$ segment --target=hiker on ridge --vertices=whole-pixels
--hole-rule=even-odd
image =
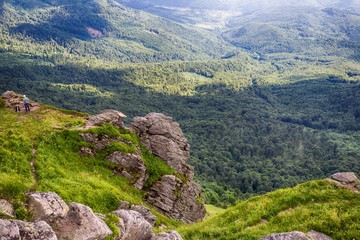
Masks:
[[[29,100],[26,96],[25,94],[24,96],[23,102],[24,104],[25,110],[26,112],[30,112],[30,107]]]

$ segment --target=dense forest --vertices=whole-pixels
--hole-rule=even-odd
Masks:
[[[319,54],[288,52],[246,52],[225,42],[212,33],[194,29],[124,7],[111,1],[91,1],[88,5],[81,1],[34,1],[1,1],[0,16],[1,20],[0,51],[0,92],[11,90],[28,95],[33,100],[63,108],[92,113],[96,113],[109,108],[117,109],[128,116],[128,123],[135,116],[142,116],[152,111],[161,112],[172,117],[179,123],[191,145],[190,163],[195,166],[197,180],[202,186],[209,202],[221,206],[236,202],[237,198],[243,198],[313,179],[319,179],[338,171],[352,171],[360,173],[360,105],[360,66],[353,54],[358,44],[344,46],[345,52],[330,51]]]

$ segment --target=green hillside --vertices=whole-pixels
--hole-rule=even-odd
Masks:
[[[39,110],[28,113],[16,113],[1,104],[0,109],[0,198],[10,201],[14,206],[17,219],[29,220],[30,214],[25,208],[26,198],[25,191],[34,191],[55,192],[68,203],[77,202],[88,205],[96,212],[107,214],[116,209],[121,200],[125,200],[134,204],[141,204],[150,208],[157,217],[157,225],[165,224],[170,227],[179,226],[179,222],[167,218],[156,211],[143,200],[145,192],[136,189],[132,186],[127,178],[114,174],[117,165],[104,160],[108,154],[115,151],[130,152],[139,147],[139,140],[136,134],[109,125],[87,130],[79,130],[85,123],[84,118],[87,114],[57,109],[49,106],[41,106]],[[80,148],[84,146],[91,146],[78,134],[88,132],[104,136],[119,137],[132,144],[111,144],[103,150],[96,152],[96,157],[90,157],[79,153]],[[142,156],[149,171],[149,181],[155,181],[163,175],[174,171],[162,161],[151,155],[143,148]]]
[[[360,195],[345,189],[340,189],[335,185],[323,180],[321,181],[313,181],[298,185],[293,188],[283,189],[243,201],[214,217],[197,224],[180,228],[179,232],[183,235],[185,239],[240,239],[244,240],[251,239],[258,239],[271,233],[275,233],[297,231],[307,232],[314,230],[325,234],[335,239],[359,239],[360,223]]]

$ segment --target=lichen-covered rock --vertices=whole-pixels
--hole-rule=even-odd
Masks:
[[[204,206],[201,201],[202,199],[202,194],[199,185],[193,182],[189,182],[185,183],[178,178],[172,175],[165,175],[152,186],[148,192],[147,201],[155,207],[166,215],[173,218],[180,220],[187,223],[192,223],[203,219],[206,214],[206,210]]]
[[[14,212],[12,204],[7,201],[3,199],[0,199],[0,215],[4,215],[8,217],[14,217]]]
[[[54,221],[59,218],[65,217],[69,209],[65,202],[55,193],[51,192],[33,192],[28,194],[29,196],[29,202],[28,207],[32,214],[34,220],[43,220],[49,223]]]
[[[106,158],[107,161],[117,164],[120,168],[117,172],[121,175],[132,179],[133,181],[133,186],[137,188],[138,189],[142,189],[147,179],[146,168],[143,160],[139,155],[119,152],[118,151],[113,153]]]
[[[45,221],[29,222],[18,221],[14,221],[19,228],[20,235],[22,240],[57,240],[57,237],[55,233],[52,229]]]
[[[171,231],[167,232],[163,232],[156,235],[153,239],[154,240],[183,240],[179,233],[175,231]]]
[[[150,152],[163,160],[170,166],[174,168],[178,172],[184,175],[189,179],[193,178],[194,171],[193,167],[185,163],[189,157],[190,147],[180,128],[178,123],[174,122],[172,118],[159,113],[150,113],[143,117],[135,117],[130,125],[131,128],[134,129],[139,136],[142,144],[144,144]]]
[[[58,237],[58,239],[69,240],[94,240],[103,239],[108,236],[112,234],[112,232],[103,220],[96,216],[91,209],[87,206],[77,203],[73,203],[69,205],[69,210],[64,218],[60,219],[52,225],[53,229]]]
[[[6,220],[4,220],[0,219],[0,240],[20,240],[20,234],[18,226],[13,222]]]
[[[89,118],[86,125],[89,126],[99,126],[105,123],[111,123],[115,126],[119,128],[125,128],[124,124],[123,122],[126,117],[127,116],[120,112],[115,110],[109,109],[110,110],[105,110],[105,111],[97,115],[95,115]]]
[[[132,210],[128,210],[120,209],[122,210],[117,210],[112,213],[119,217],[123,220],[124,226],[123,233],[120,239],[123,240],[148,240],[152,239],[154,235],[152,231],[152,227],[150,223],[138,212]]]
[[[301,232],[295,231],[294,232],[280,233],[271,234],[261,238],[258,240],[311,240],[311,238],[307,236],[306,235],[306,234]]]

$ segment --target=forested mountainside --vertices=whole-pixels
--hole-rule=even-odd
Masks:
[[[111,1],[92,1],[85,4],[81,1],[1,1],[1,28],[3,33],[0,37],[0,91],[12,90],[29,95],[30,99],[60,107],[93,113],[112,108],[126,113],[129,119],[152,112],[162,112],[179,122],[191,146],[191,164],[195,166],[196,178],[203,187],[209,202],[223,206],[242,198],[309,180],[322,178],[338,171],[360,171],[359,155],[360,135],[359,131],[360,105],[360,67],[356,57],[357,39],[352,39],[353,46],[329,45],[326,51],[316,51],[318,44],[309,45],[309,52],[281,52],[251,51],[244,53],[242,49],[226,45],[212,33],[183,26],[142,12],[129,9]],[[344,33],[339,35],[340,42],[348,36]],[[262,34],[254,39],[254,43],[261,41]],[[195,61],[166,61],[170,59]],[[133,64],[123,62],[138,62]]]
[[[127,8],[113,1],[47,1],[43,0],[23,1],[16,1],[6,0],[0,2],[0,25],[2,33],[0,40],[4,49],[10,48],[17,51],[43,57],[54,58],[59,54],[71,57],[77,56],[124,62],[207,59],[226,55],[226,47],[214,34],[210,34],[199,29],[195,29],[177,24],[167,20],[139,11]]]

